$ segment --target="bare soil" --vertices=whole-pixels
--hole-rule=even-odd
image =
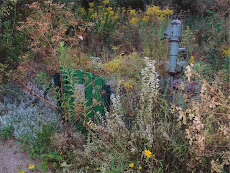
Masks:
[[[37,159],[36,161],[29,158],[27,152],[23,152],[22,149],[21,151],[22,145],[15,140],[13,139],[6,141],[0,141],[0,172],[3,173],[17,173],[21,170],[22,170],[27,173],[38,172],[36,173],[40,172],[39,169],[37,169],[39,162]],[[35,168],[31,170],[29,168],[30,163],[35,165]]]

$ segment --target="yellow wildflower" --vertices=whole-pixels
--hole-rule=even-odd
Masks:
[[[115,59],[107,63],[103,64],[103,68],[111,72],[119,72],[120,71],[120,67],[123,62],[123,60],[121,59]]]
[[[22,170],[17,173],[26,173]]]
[[[104,20],[100,23],[104,24],[106,22]]]
[[[94,2],[90,3],[89,2],[89,6],[91,9],[94,5]]]
[[[114,11],[110,11],[109,14],[112,15],[114,14]]]
[[[163,14],[161,14],[158,18],[159,21],[162,21],[166,19],[166,16]]]
[[[34,164],[30,164],[29,167],[29,169],[34,169],[35,167],[35,165]]]
[[[108,12],[105,12],[104,15],[108,15]]]
[[[148,16],[144,16],[142,20],[144,22],[148,22],[149,18]]]
[[[133,88],[133,84],[132,86],[133,81],[132,80],[129,80],[125,82],[124,80],[122,83],[123,84],[125,88],[129,89]]]
[[[116,20],[120,17],[117,15],[115,15],[114,18]]]
[[[139,21],[139,19],[135,17],[133,17],[132,19],[131,17],[130,24],[134,25],[138,23]]]
[[[130,10],[130,15],[135,15],[136,11],[137,10]]]
[[[152,155],[153,154],[149,151],[151,150],[145,150],[144,153],[149,159]]]
[[[109,4],[109,0],[105,0],[103,1],[104,5],[105,5]]]
[[[146,15],[152,16],[154,15],[158,15],[162,12],[161,11],[158,6],[154,6],[154,4],[151,8],[151,6],[147,8],[146,13],[145,11]]]
[[[125,7],[122,7],[122,10],[125,14],[126,10]]]
[[[131,168],[135,167],[134,166],[134,163],[130,163],[129,166]]]
[[[173,14],[173,10],[169,10],[167,7],[166,9],[162,11],[165,15],[172,15]]]
[[[98,8],[101,9],[103,7],[100,5],[98,5]]]
[[[194,56],[191,56],[190,60],[189,61],[190,64],[195,64],[195,60]]]
[[[107,10],[109,13],[112,9],[112,7],[108,7]]]
[[[80,13],[85,14],[86,12],[84,8],[80,8]]]
[[[227,50],[223,49],[222,48],[222,53],[225,57],[226,55],[230,56],[230,48],[226,49]]]
[[[143,169],[141,168],[143,167],[139,166],[139,170]]]
[[[89,8],[89,11],[92,12],[94,11],[93,8]]]

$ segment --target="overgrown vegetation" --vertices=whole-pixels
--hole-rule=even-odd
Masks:
[[[136,1],[127,1],[99,0],[94,2],[61,0],[57,1],[14,1],[8,0],[0,4],[1,11],[0,16],[0,51],[1,55],[0,72],[1,93],[0,104],[0,138],[6,140],[13,137],[22,142],[23,148],[33,160],[39,157],[42,161],[40,165],[31,166],[31,170],[58,172],[178,172],[215,172],[226,173],[230,171],[230,135],[230,99],[229,95],[230,85],[229,10],[226,6],[230,5],[228,0],[196,1],[152,1],[148,0]],[[175,81],[179,81],[170,88],[167,82],[168,74],[167,70],[169,46],[168,40],[164,39],[164,33],[171,20],[176,18],[180,19],[183,26],[180,47],[186,47],[187,56],[180,54],[178,60],[184,60],[186,68],[178,75],[174,76]],[[85,89],[94,84],[80,85],[84,88],[77,88],[76,75],[73,71],[78,69],[105,78],[111,89],[111,105],[104,110],[105,114],[101,115],[96,112],[93,117],[91,113],[94,107],[103,105],[102,100],[93,99],[89,107],[87,99],[82,97]],[[62,69],[66,73],[59,78],[60,86],[49,84],[54,73],[60,73]],[[46,97],[42,96],[48,86],[52,87]],[[83,76],[82,81],[88,81],[87,76]],[[93,89],[92,94],[97,95],[97,89]],[[173,94],[173,102],[169,102],[170,98]],[[79,132],[79,124],[84,125]],[[68,77],[69,83],[63,83]],[[105,93],[104,88],[99,95]]]

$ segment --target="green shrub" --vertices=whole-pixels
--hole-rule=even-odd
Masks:
[[[4,140],[11,139],[13,136],[14,128],[12,126],[8,125],[6,126],[4,126],[0,131],[0,137]]]

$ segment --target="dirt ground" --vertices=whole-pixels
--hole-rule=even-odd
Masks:
[[[36,161],[31,159],[26,155],[29,155],[25,152],[21,151],[21,144],[17,142],[18,141],[11,139],[13,140],[4,141],[0,141],[0,172],[3,173],[17,173],[21,170],[23,170],[25,173],[40,172],[36,167],[38,167],[39,161]],[[29,165],[34,163],[35,167],[33,170],[29,170]]]

